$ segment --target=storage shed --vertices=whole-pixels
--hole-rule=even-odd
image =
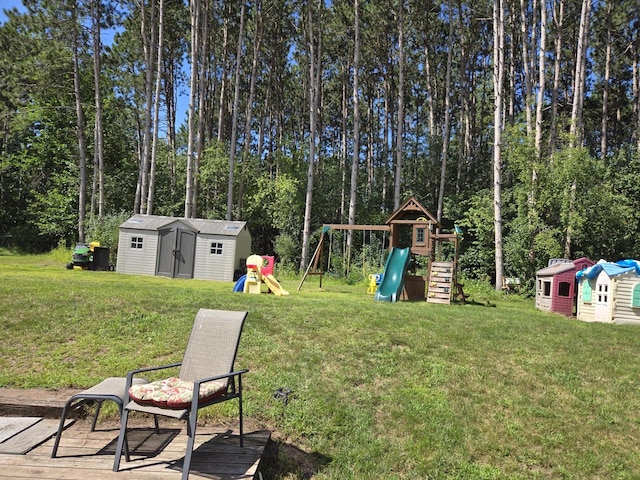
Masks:
[[[577,318],[589,322],[599,322],[621,324],[640,325],[640,263],[636,260],[624,260],[614,263],[601,261],[589,268],[577,274],[578,284]]]
[[[564,259],[550,259],[547,267],[541,269],[536,272],[536,308],[542,310],[563,314],[567,316],[573,316],[577,295],[576,273],[588,267],[592,266],[595,262],[585,257],[576,260]]]
[[[173,217],[150,215],[135,215],[120,225],[116,272],[145,275],[157,275],[175,278],[191,278],[224,281],[234,281],[245,267],[246,258],[251,254],[251,237],[245,222]]]

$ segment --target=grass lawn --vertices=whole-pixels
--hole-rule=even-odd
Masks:
[[[109,376],[120,376],[134,368],[180,360],[196,312],[200,307],[249,310],[236,367],[251,369],[245,380],[245,418],[274,430],[284,447],[270,478],[366,479],[635,479],[640,478],[640,328],[587,323],[536,311],[532,300],[470,287],[470,304],[445,306],[418,302],[381,303],[366,293],[367,281],[353,287],[325,277],[322,291],[312,276],[297,293],[299,278],[279,279],[291,296],[233,294],[231,283],[132,276],[115,273],[65,270],[65,259],[52,256],[17,256],[0,251],[0,387],[87,387]],[[222,405],[202,411],[211,421],[234,421],[234,405]],[[287,404],[274,398],[273,392],[284,386],[293,391]]]

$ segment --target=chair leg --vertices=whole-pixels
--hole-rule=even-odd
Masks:
[[[197,407],[191,409],[189,416],[188,423],[188,439],[187,444],[182,470],[182,480],[188,480],[191,460],[195,440],[197,420]]]
[[[240,374],[238,381],[238,390],[239,412],[239,427],[240,443],[240,447],[243,447],[243,421],[242,398],[242,383],[241,376]]]
[[[63,409],[59,425],[54,444],[51,455],[51,459],[56,457],[61,437],[64,427],[67,411],[70,405],[76,398],[71,397],[66,403]]]
[[[128,456],[128,442],[126,436],[127,425],[128,415],[128,411],[123,407],[121,414],[121,425],[114,460],[113,469],[114,473],[118,471],[121,459],[123,447],[125,447],[126,457]],[[127,457],[127,461],[130,459]]]
[[[102,404],[103,400],[97,400],[97,404],[94,416],[92,422],[90,431],[92,432],[95,431],[95,426],[96,428],[97,421]]]

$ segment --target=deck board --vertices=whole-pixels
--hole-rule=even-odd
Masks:
[[[131,478],[139,479],[176,480],[181,477],[181,467],[187,441],[185,422],[162,424],[159,436],[150,428],[129,428],[129,442],[132,462],[126,462],[123,455],[119,472],[112,472],[113,458],[119,429],[115,425],[105,428],[99,424],[95,432],[90,432],[90,420],[80,420],[67,427],[62,436],[57,457],[52,459],[51,455],[54,439],[50,439],[23,455],[0,454],[0,479],[77,480],[113,480]],[[244,446],[240,448],[238,430],[227,427],[198,427],[190,472],[190,479],[226,480],[253,479],[257,474],[270,434],[266,429],[244,433]]]

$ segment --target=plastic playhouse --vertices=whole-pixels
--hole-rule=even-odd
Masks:
[[[234,292],[241,292],[246,293],[259,294],[263,292],[262,284],[266,285],[268,291],[278,296],[284,296],[289,295],[289,292],[283,289],[273,275],[274,265],[274,256],[269,256],[252,255],[247,258],[246,263],[247,273],[238,279],[234,287]]]

